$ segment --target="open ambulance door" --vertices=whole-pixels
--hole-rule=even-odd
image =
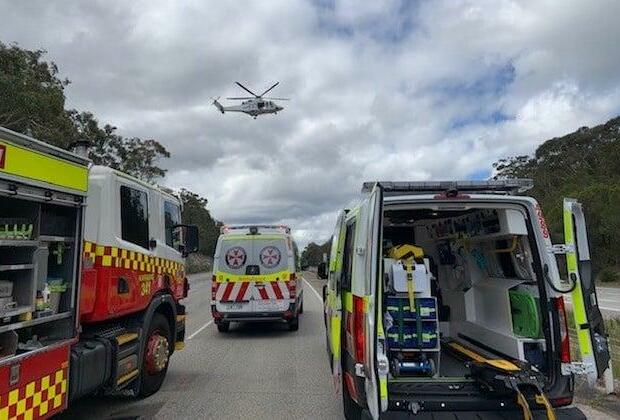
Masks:
[[[338,218],[332,241],[329,263],[328,264],[328,281],[325,287],[325,300],[324,305],[327,342],[327,350],[335,389],[339,390],[341,386],[341,342],[342,320],[342,293],[341,280],[343,257],[345,229],[346,224],[345,219],[346,214],[343,210]]]
[[[575,373],[586,373],[588,381],[591,385],[598,379],[603,379],[608,393],[613,392],[613,376],[607,335],[604,329],[604,321],[599,308],[592,270],[585,220],[581,203],[574,199],[565,198],[563,216],[564,225],[566,262],[569,278],[572,288],[571,296],[574,319],[582,363],[581,365],[572,364],[578,369],[570,369]]]
[[[366,210],[361,213],[367,217],[362,222],[367,224],[365,259],[366,289],[366,321],[365,326],[366,332],[364,374],[366,378],[365,387],[368,409],[373,419],[378,419],[381,412],[387,410],[387,384],[388,360],[385,351],[385,337],[383,329],[382,300],[382,241],[383,207],[383,187],[378,182],[373,188],[365,204]]]

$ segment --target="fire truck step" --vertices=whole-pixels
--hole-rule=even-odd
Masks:
[[[122,345],[135,340],[139,337],[139,333],[135,333],[127,332],[116,337],[116,340],[119,346],[123,346]]]
[[[123,384],[136,377],[139,373],[139,369],[136,369],[122,376],[117,379],[117,386],[119,386]]]

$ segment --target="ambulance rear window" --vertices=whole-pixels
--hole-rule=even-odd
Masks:
[[[224,238],[221,243],[219,259],[219,270],[235,274],[248,274],[252,273],[265,274],[270,274],[286,270],[288,269],[288,253],[287,242],[285,238],[278,237],[256,238],[251,239],[239,238]]]

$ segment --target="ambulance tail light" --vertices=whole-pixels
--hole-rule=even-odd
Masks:
[[[216,276],[214,275],[213,274],[212,279],[211,296],[211,300],[214,301],[216,300],[217,289],[218,287],[216,280]]]
[[[355,352],[355,358],[358,363],[365,363],[365,314],[364,309],[365,303],[363,298],[355,295],[353,295],[353,332]]]
[[[296,278],[296,274],[291,272],[290,277],[288,283],[287,283],[290,297],[293,301],[296,297],[296,282],[297,284]]]
[[[559,319],[560,335],[560,359],[562,363],[571,363],[570,348],[570,341],[568,329],[567,318],[563,297],[559,297],[554,299]]]

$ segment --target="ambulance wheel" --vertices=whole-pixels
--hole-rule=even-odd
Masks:
[[[353,400],[349,394],[348,387],[346,386],[346,382],[343,377],[342,384],[343,405],[344,411],[344,415],[347,420],[358,420],[362,419],[362,408]]]
[[[217,324],[217,328],[219,332],[224,333],[229,331],[230,323],[228,322],[221,322]]]
[[[168,321],[164,315],[159,313],[155,313],[148,328],[143,351],[142,371],[140,377],[139,397],[147,397],[158,391],[163,383],[167,372],[169,359],[171,352],[171,330]]]
[[[297,331],[299,328],[299,319],[298,315],[297,315],[288,322],[289,330],[290,331]]]

